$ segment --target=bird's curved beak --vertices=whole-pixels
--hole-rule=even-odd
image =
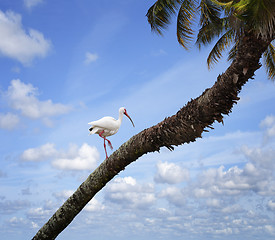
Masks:
[[[127,113],[126,110],[124,113],[129,119],[133,125],[134,128],[135,126],[131,118]]]

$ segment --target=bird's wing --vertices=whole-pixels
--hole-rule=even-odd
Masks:
[[[89,135],[97,133],[99,133],[103,130],[97,127],[92,127],[89,129],[90,131]]]
[[[100,119],[92,122],[90,122],[87,124],[94,126],[92,127],[96,127],[106,129],[112,130],[116,128],[117,122],[116,124],[116,119],[115,119],[112,117],[104,117]]]

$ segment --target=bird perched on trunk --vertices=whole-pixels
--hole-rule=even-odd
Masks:
[[[87,123],[92,126],[89,129],[90,133],[89,135],[93,134],[97,134],[102,138],[104,139],[104,147],[106,155],[106,158],[108,158],[105,141],[107,141],[110,148],[113,149],[112,145],[110,141],[111,140],[106,139],[106,137],[113,135],[118,132],[119,129],[122,121],[123,115],[126,115],[130,120],[134,127],[135,127],[133,122],[129,115],[124,107],[121,107],[119,110],[119,116],[118,120],[117,120],[112,117],[106,116],[108,117],[104,117],[96,121],[91,122]]]

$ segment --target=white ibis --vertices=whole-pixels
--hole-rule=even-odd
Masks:
[[[124,114],[129,118],[133,125],[134,127],[134,124],[132,120],[128,114],[127,113],[126,109],[123,107],[122,106],[119,110],[119,116],[118,120],[117,120],[112,117],[106,116],[108,117],[104,117],[96,121],[91,122],[87,123],[92,126],[89,129],[90,133],[89,135],[93,134],[97,134],[102,138],[104,139],[104,147],[106,155],[106,158],[108,158],[105,141],[107,141],[110,148],[113,149],[111,142],[107,139],[106,138],[106,137],[113,135],[118,132],[119,129],[122,121],[123,115]]]

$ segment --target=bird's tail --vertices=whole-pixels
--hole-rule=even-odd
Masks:
[[[93,134],[92,129],[93,131],[93,127],[90,127],[89,130],[90,131],[89,135]]]

